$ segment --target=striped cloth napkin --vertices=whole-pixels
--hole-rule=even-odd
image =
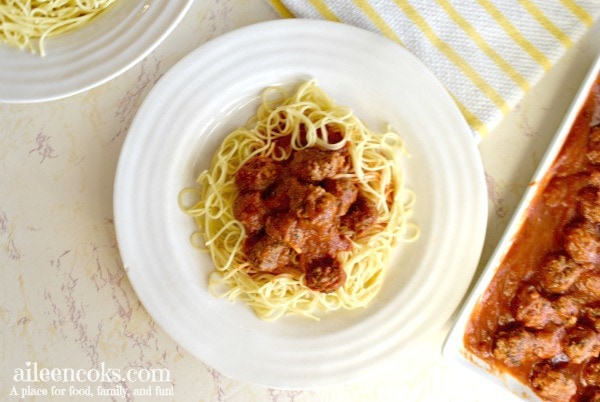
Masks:
[[[480,139],[498,124],[504,115],[518,103],[526,92],[556,63],[569,47],[579,39],[600,15],[600,0],[268,0],[281,17],[291,17],[334,20],[377,32],[399,43],[422,61],[438,78],[450,92],[476,137]]]

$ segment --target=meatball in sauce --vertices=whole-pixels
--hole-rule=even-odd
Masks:
[[[351,241],[376,225],[378,216],[377,206],[363,194],[358,184],[347,177],[352,170],[346,146],[336,150],[324,150],[317,147],[311,147],[296,151],[285,161],[277,161],[265,156],[257,156],[247,161],[236,173],[235,180],[239,193],[234,205],[234,217],[244,225],[247,237],[244,250],[250,264],[249,273],[296,273],[304,276],[304,285],[313,290],[326,293],[335,291],[345,283],[346,275],[337,253],[353,249]]]

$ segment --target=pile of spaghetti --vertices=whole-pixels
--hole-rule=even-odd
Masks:
[[[338,105],[312,80],[302,83],[291,96],[281,86],[264,89],[258,112],[245,127],[231,132],[220,145],[208,169],[198,176],[199,188],[186,188],[179,195],[180,207],[194,218],[199,230],[192,237],[192,244],[210,253],[216,269],[210,274],[209,286],[213,295],[245,301],[262,319],[273,320],[290,313],[317,318],[321,312],[366,306],[381,288],[393,251],[399,241],[410,242],[418,237],[419,229],[410,219],[416,196],[404,186],[400,159],[407,154],[401,139],[395,132],[375,133],[368,129],[349,108]],[[328,233],[327,238],[336,238],[336,255],[318,259],[309,261],[309,270],[303,264],[306,252],[322,249],[320,233]],[[326,211],[332,199],[339,203],[345,197],[336,195],[349,184],[357,189],[342,213]],[[300,221],[289,222],[290,210],[283,210],[272,199],[283,199],[287,208],[295,208]],[[368,225],[345,218],[367,209]],[[339,229],[321,230],[320,221],[342,222]],[[268,181],[258,194],[245,183]],[[296,172],[299,177],[280,177],[288,171]],[[310,170],[319,176],[307,184]],[[306,199],[294,200],[297,194],[307,194]],[[315,237],[311,243],[299,242],[311,236]],[[257,211],[258,220],[248,212]]]
[[[36,50],[35,43],[37,39],[37,48],[40,55],[45,56],[44,41],[48,38],[74,29],[84,24],[111,5],[117,0],[0,0],[0,39],[5,43],[22,49],[27,48],[34,54]]]

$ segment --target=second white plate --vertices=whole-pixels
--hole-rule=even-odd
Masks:
[[[86,24],[74,30],[46,40],[46,53],[44,57],[0,43],[0,102],[22,103],[53,100],[76,94],[101,84],[121,74],[155,49],[176,26],[192,4],[194,0],[165,0],[143,1],[119,0]]]

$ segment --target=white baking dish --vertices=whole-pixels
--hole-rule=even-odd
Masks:
[[[518,396],[526,400],[536,401],[540,400],[529,387],[520,383],[518,380],[507,374],[494,369],[466,349],[463,343],[465,329],[473,310],[495,276],[496,272],[510,248],[515,237],[521,226],[531,202],[540,189],[540,183],[543,183],[546,173],[551,167],[569,134],[574,122],[589,94],[600,72],[600,54],[593,63],[572,103],[548,148],[512,218],[497,247],[462,307],[454,324],[443,346],[443,355],[453,363],[462,365],[471,369],[492,381],[500,384]]]

